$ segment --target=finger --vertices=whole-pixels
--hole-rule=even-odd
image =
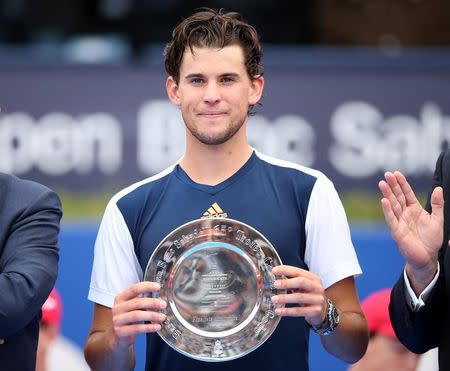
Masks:
[[[419,203],[419,202],[416,197],[414,192],[405,177],[401,172],[397,171],[394,174],[405,198],[406,204],[409,205],[415,204]]]
[[[394,193],[393,193],[391,184],[386,181],[380,181],[379,183],[379,187],[384,197],[388,200],[391,205],[391,208],[398,220],[401,216],[402,212],[402,207],[398,201]],[[385,178],[388,179],[393,178],[389,176],[390,173],[393,177],[393,173],[386,172],[385,174]],[[391,182],[392,184],[392,180],[388,180]]]
[[[115,303],[113,309],[113,313],[119,313],[130,312],[136,310],[161,310],[166,308],[168,306],[164,300],[160,299],[144,297],[139,297],[127,301]]]
[[[391,203],[385,198],[384,197],[381,201],[382,208],[385,219],[386,222],[390,230],[393,231],[397,229],[398,227],[398,219],[392,209]]]
[[[394,204],[397,202],[389,185],[386,181],[383,180],[378,183],[378,186],[386,201],[384,201],[385,202],[389,203],[389,210],[392,211],[392,204]],[[383,205],[383,201],[382,202],[382,207]],[[391,205],[391,201],[392,199],[392,203]]]
[[[398,182],[397,178],[394,173],[387,171],[384,175],[386,181],[390,188],[391,192],[387,198],[391,204],[392,210],[394,211],[396,218],[400,218],[402,214],[404,208],[406,208],[406,199]]]
[[[315,314],[320,313],[322,309],[320,306],[310,306],[306,307],[289,307],[277,308],[275,309],[275,313],[280,316],[299,317],[303,317]]]
[[[385,198],[387,198],[391,197],[392,193],[392,191],[389,185],[385,180],[381,180],[378,184],[380,190]]]
[[[295,277],[304,277],[308,278],[312,280],[316,280],[320,279],[320,278],[311,272],[297,267],[286,265],[280,265],[273,268],[272,271],[273,274],[278,276]]]
[[[133,311],[116,315],[112,318],[115,326],[119,326],[135,324],[142,322],[162,323],[166,318],[166,317],[163,313],[147,311]]]
[[[119,294],[117,295],[116,299],[119,301],[126,301],[141,295],[151,292],[155,292],[160,290],[160,286],[158,283],[146,281],[144,281],[133,285],[129,287]]]
[[[315,305],[322,306],[324,301],[323,295],[318,295],[307,293],[294,293],[290,294],[275,295],[271,299],[274,304],[288,304],[309,305]]]
[[[284,290],[295,289],[300,290],[304,292],[319,292],[322,287],[315,282],[305,277],[296,277],[294,278],[276,280],[274,283],[274,287],[277,289]]]
[[[0,339],[0,345],[3,344],[4,344],[5,340],[4,339]]]
[[[150,323],[146,324],[136,324],[125,326],[119,327],[115,329],[116,333],[119,338],[134,336],[140,333],[144,333],[155,332],[160,331],[162,326],[158,323],[154,324],[153,323]]]
[[[407,203],[406,202],[406,198],[400,185],[399,182],[398,176],[403,175],[399,172],[397,171],[394,173],[388,172],[384,175],[394,195],[402,210],[406,207]],[[393,205],[394,207],[394,212],[396,212],[397,205]]]
[[[444,216],[444,205],[443,188],[441,187],[436,187],[432,192],[430,201],[432,210],[432,215],[440,220],[443,220]]]

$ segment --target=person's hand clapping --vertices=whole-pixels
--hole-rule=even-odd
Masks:
[[[443,242],[443,222],[444,216],[443,208],[444,204],[443,191],[441,187],[436,187],[431,196],[432,213],[428,213],[419,203],[411,187],[401,172],[385,172],[385,180],[379,181],[379,187],[384,197],[381,201],[382,207],[386,222],[397,245],[406,262],[406,271],[415,292],[420,293],[428,284],[436,273],[439,251]]]

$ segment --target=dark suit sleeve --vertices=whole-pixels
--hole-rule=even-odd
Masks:
[[[442,330],[442,319],[447,315],[446,310],[446,306],[444,281],[441,273],[439,278],[425,306],[416,312],[412,311],[406,299],[407,295],[404,279],[402,274],[391,292],[390,315],[393,327],[398,338],[408,349],[416,353],[423,353],[433,348],[438,347]]]
[[[389,310],[392,324],[399,339],[407,348],[416,353],[423,353],[438,346],[442,332],[442,319],[448,315],[443,261],[448,239],[448,231],[444,236],[444,243],[441,249],[439,260],[441,269],[439,277],[425,306],[418,311],[413,311],[406,299],[408,297],[407,290],[404,280],[403,272],[392,290]],[[436,169],[433,178],[432,190],[437,186],[443,186],[443,162],[444,156],[449,156],[449,154],[441,153],[436,164]],[[430,200],[431,191],[426,206],[427,211],[431,211]],[[444,189],[444,196],[449,190]]]
[[[5,338],[15,333],[24,327],[35,317],[40,314],[40,309],[54,285],[57,275],[59,254],[57,244],[59,229],[59,223],[62,215],[60,202],[58,197],[55,193],[36,183],[28,182],[26,187],[21,186],[15,186],[15,204],[20,202],[24,205],[9,227],[8,236],[2,249],[0,264],[0,338]]]

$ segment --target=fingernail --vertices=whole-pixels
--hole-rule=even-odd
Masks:
[[[160,301],[160,307],[161,309],[165,309],[167,306],[166,302],[164,301]]]
[[[273,285],[275,288],[279,288],[281,284],[279,281],[274,281]]]
[[[154,327],[155,331],[160,331],[161,329],[161,325],[157,324],[155,324]]]
[[[278,297],[276,296],[272,296],[271,299],[272,303],[276,303],[278,301]]]
[[[281,315],[282,313],[282,309],[281,308],[277,308],[276,307],[275,312],[277,315]]]

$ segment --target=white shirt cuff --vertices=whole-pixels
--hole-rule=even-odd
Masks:
[[[433,279],[429,284],[422,292],[418,298],[411,287],[409,280],[406,273],[406,268],[403,273],[405,284],[407,289],[405,295],[408,303],[413,311],[417,311],[425,306],[426,302],[429,297],[434,286],[438,279],[440,271],[440,266],[438,261],[437,271]]]

